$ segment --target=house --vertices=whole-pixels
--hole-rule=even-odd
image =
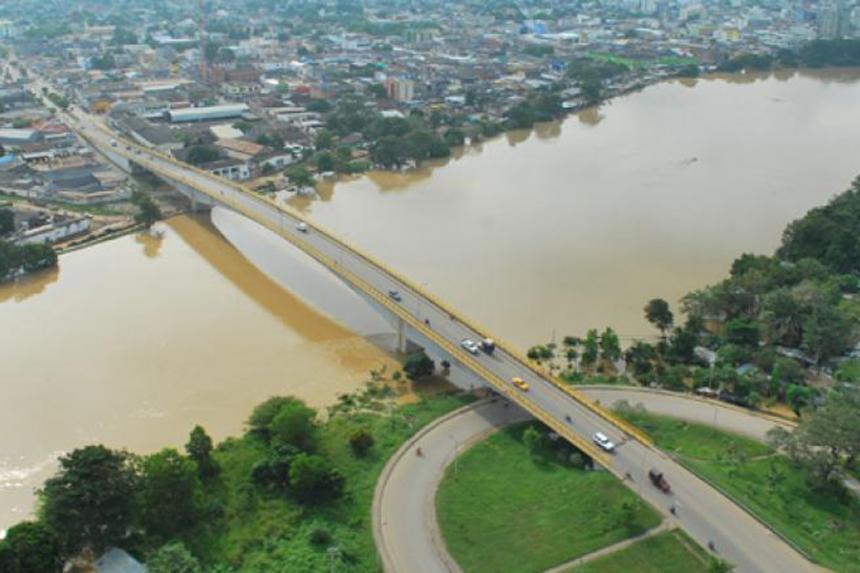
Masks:
[[[167,112],[167,117],[171,123],[188,122],[211,121],[224,119],[239,118],[249,110],[247,104],[230,104],[228,105],[222,105],[182,109],[172,109]]]
[[[245,161],[232,158],[226,158],[207,163],[201,166],[203,168],[214,174],[234,181],[240,181],[250,179],[250,165]]]

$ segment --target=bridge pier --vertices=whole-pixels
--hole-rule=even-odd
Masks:
[[[405,354],[408,350],[408,341],[406,335],[406,324],[403,319],[398,317],[397,322],[397,351],[402,354]]]

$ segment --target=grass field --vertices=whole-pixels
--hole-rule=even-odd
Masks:
[[[302,506],[287,495],[269,492],[253,485],[249,478],[252,467],[266,456],[266,446],[253,435],[230,439],[220,445],[214,454],[223,471],[217,482],[206,488],[203,503],[213,515],[183,540],[204,563],[204,570],[214,573],[255,573],[288,571],[294,573],[328,571],[333,564],[337,571],[376,572],[381,569],[372,535],[371,505],[376,481],[386,461],[406,439],[432,420],[467,403],[471,399],[463,395],[433,395],[415,404],[394,408],[390,414],[377,402],[362,400],[352,409],[332,417],[320,429],[320,449],[343,473],[346,479],[345,494],[336,501],[317,507]],[[347,436],[357,426],[369,428],[376,442],[366,457],[356,457],[348,447]],[[327,542],[315,544],[311,542],[311,533],[322,529],[331,537]],[[338,548],[334,560],[326,551],[333,546]]]
[[[682,531],[678,529],[664,532],[644,540],[637,542],[630,546],[575,568],[571,571],[578,573],[707,573],[710,560],[705,551]]]
[[[437,494],[437,516],[449,550],[460,566],[468,573],[541,571],[639,533],[658,524],[660,519],[650,507],[637,501],[634,495],[607,472],[576,469],[556,461],[554,457],[533,459],[522,440],[524,424],[502,430],[461,455],[456,468],[450,465]],[[622,519],[621,502],[636,505],[632,520]]]
[[[716,484],[800,547],[822,565],[840,572],[860,572],[860,501],[849,493],[812,490],[807,484],[804,471],[792,465],[786,457],[776,454],[766,446],[752,440],[703,426],[645,413],[624,411],[621,415],[650,434],[661,449],[675,453],[686,466]]]

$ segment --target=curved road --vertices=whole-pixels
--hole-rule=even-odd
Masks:
[[[461,450],[505,425],[531,418],[525,412],[503,400],[482,401],[453,412],[424,428],[398,451],[387,464],[377,485],[373,507],[374,537],[386,571],[390,573],[448,573],[461,571],[447,551],[435,520],[435,493],[447,467]],[[727,404],[649,389],[620,387],[592,387],[583,389],[588,396],[609,406],[620,399],[633,405],[641,403],[652,413],[663,414],[694,422],[709,424],[762,441],[767,431],[776,425],[791,426],[787,422],[774,418],[759,416]],[[821,571],[819,567],[806,561],[751,516],[732,503],[719,509],[732,536],[750,539],[753,543],[761,539],[791,557],[793,568],[781,568],[780,554],[772,555],[773,565],[764,567],[749,561],[737,563],[737,572],[763,571],[772,572]],[[656,489],[646,482],[640,492],[669,518],[668,506],[674,501],[680,508],[678,519],[681,528],[695,531],[700,527],[699,512],[707,509],[705,500],[675,495],[671,499],[656,493]],[[684,491],[686,479],[699,480],[690,474],[669,479],[675,491]],[[717,551],[726,546],[726,539],[715,537]],[[629,487],[639,490],[637,479],[648,479],[640,474]],[[422,448],[423,456],[419,457],[415,451]]]

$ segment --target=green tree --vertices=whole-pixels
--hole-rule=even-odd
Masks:
[[[193,525],[196,514],[200,488],[196,465],[189,459],[184,457],[174,449],[166,448],[160,452],[146,457],[141,461],[141,475],[138,490],[138,503],[142,525],[150,535],[163,539],[169,539]]]
[[[653,363],[657,357],[656,351],[652,345],[638,339],[624,352],[625,360],[631,368],[635,376],[640,377],[649,373],[653,370]]]
[[[421,351],[409,355],[406,359],[403,366],[403,371],[410,380],[417,380],[432,375],[435,369],[435,365],[432,359],[425,353]]]
[[[318,455],[302,453],[296,456],[291,463],[289,471],[289,480],[290,488],[300,500],[309,503],[317,503],[333,499],[339,496],[342,491],[344,483],[344,477],[326,460]]]
[[[214,161],[220,158],[221,156],[220,152],[215,147],[208,145],[194,145],[188,148],[186,158],[187,162],[193,165],[198,166]]]
[[[189,457],[197,464],[198,472],[201,478],[206,478],[217,474],[219,470],[217,463],[212,457],[213,443],[211,437],[209,437],[202,426],[196,425],[190,433],[189,440],[185,446],[185,450]]]
[[[803,323],[802,348],[817,362],[838,356],[844,352],[848,346],[852,335],[852,326],[848,318],[841,313],[837,308],[827,305],[815,305],[812,311]]]
[[[612,328],[607,327],[600,336],[599,342],[601,350],[601,357],[610,361],[617,361],[621,356],[621,349],[619,339],[617,335]]]
[[[146,564],[148,573],[202,573],[203,569],[200,563],[194,555],[187,549],[183,543],[177,541],[169,543],[156,550]]]
[[[59,459],[59,473],[46,481],[43,489],[38,492],[40,504],[40,517],[46,525],[58,533],[65,552],[71,555],[88,545],[98,552],[110,546],[120,544],[128,532],[132,519],[135,476],[126,453],[114,451],[99,445],[77,449]]]
[[[454,147],[463,145],[465,141],[465,133],[461,129],[457,128],[450,128],[445,132],[444,136],[444,140],[447,145]]]
[[[332,149],[334,142],[334,134],[330,130],[326,129],[321,129],[317,134],[315,138],[315,148],[320,151]]]
[[[600,348],[598,333],[596,329],[590,329],[587,333],[586,337],[583,343],[583,351],[581,357],[581,363],[585,366],[593,366],[597,361],[599,354],[599,346]]]
[[[523,432],[522,436],[523,442],[532,457],[536,457],[541,453],[544,446],[544,438],[542,433],[532,425],[529,425]]]
[[[39,522],[24,521],[8,529],[5,540],[0,541],[0,570],[4,573],[59,573],[63,567],[62,550],[59,538],[53,530]]]
[[[316,154],[315,161],[319,172],[331,172],[336,170],[337,165],[334,156],[328,152],[321,152]]]
[[[316,411],[297,398],[293,398],[280,406],[277,413],[273,418],[269,427],[272,439],[275,444],[290,445],[304,451],[311,451],[315,444],[317,427],[316,420]]]
[[[759,340],[759,328],[757,322],[751,319],[739,318],[729,320],[726,324],[726,338],[731,343],[751,347],[757,347]]]
[[[11,209],[5,208],[0,208],[0,236],[6,235],[11,233],[15,230],[14,219],[14,213]]]
[[[844,473],[855,469],[860,451],[860,387],[852,385],[838,385],[829,391],[822,406],[812,412],[809,417],[801,421],[796,430],[792,432],[779,428],[771,431],[768,435],[773,445],[784,449],[794,462],[806,468],[811,482],[818,487],[827,486]]]
[[[287,171],[288,180],[294,185],[302,188],[314,186],[314,178],[308,169],[302,166],[296,166]]]
[[[674,317],[668,303],[664,299],[656,298],[648,302],[644,309],[645,315],[648,322],[659,329],[664,340],[666,339],[666,333],[672,326],[674,321]]]
[[[149,228],[163,216],[159,206],[149,197],[144,196],[137,204],[138,208],[138,212],[135,216],[135,220],[140,223]]]

